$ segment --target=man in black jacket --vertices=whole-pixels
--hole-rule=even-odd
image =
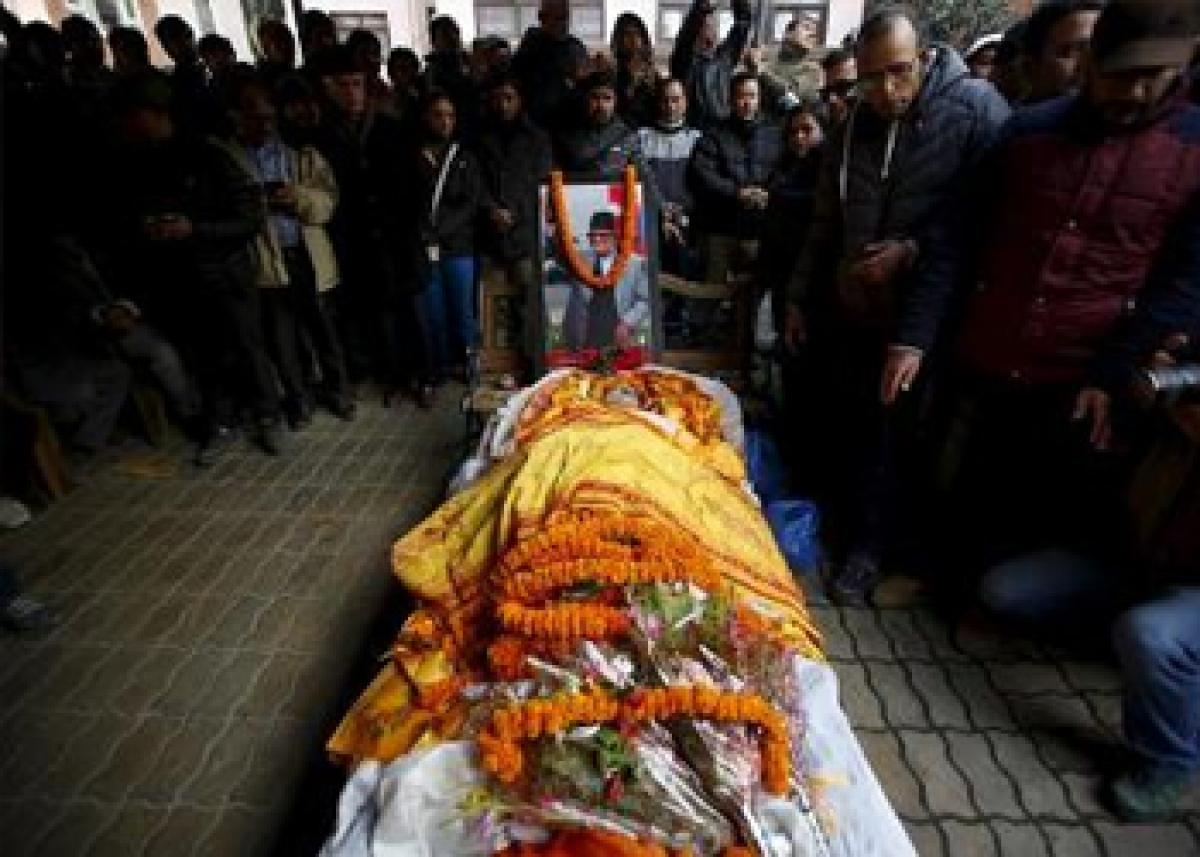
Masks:
[[[670,59],[670,75],[685,83],[689,105],[688,121],[693,126],[703,130],[731,116],[730,84],[747,45],[752,18],[752,9],[749,0],[733,0],[734,23],[726,38],[718,44],[716,9],[710,0],[695,0],[678,32]]]
[[[523,110],[518,78],[512,73],[501,73],[487,81],[487,115],[477,148],[485,186],[492,205],[489,215],[492,228],[486,247],[492,256],[504,266],[510,281],[517,283],[529,294],[537,287],[535,261],[538,237],[538,195],[540,182],[549,174],[552,164],[552,152],[549,138],[545,132],[533,124]]]
[[[534,122],[549,130],[563,120],[567,107],[571,103],[572,87],[587,63],[587,50],[581,41],[569,33],[569,5],[567,0],[542,0],[539,10],[539,26],[529,29],[523,37],[512,63],[512,68],[520,80],[528,114]]]
[[[760,115],[760,84],[757,75],[739,72],[730,83],[734,115],[710,129],[695,147],[690,166],[690,183],[697,201],[697,217],[702,219],[698,226],[706,236],[706,277],[709,282],[725,283],[732,269],[751,269],[757,257],[757,246],[769,201],[768,182],[782,152],[782,138],[778,127],[763,121]]]
[[[274,374],[264,347],[252,243],[266,226],[266,207],[259,185],[229,154],[216,145],[177,134],[168,111],[169,94],[157,75],[123,82],[112,97],[120,144],[112,177],[120,183],[105,196],[113,209],[105,211],[101,228],[109,230],[103,245],[113,258],[112,279],[179,348],[187,365],[197,374],[208,415],[219,424],[231,425],[243,406],[254,415],[254,439],[269,455],[280,452],[279,420],[280,406]]]
[[[905,486],[896,474],[904,459],[896,446],[911,442],[914,432],[898,428],[901,420],[913,417],[914,402],[898,408],[885,407],[880,388],[897,304],[918,276],[937,276],[937,271],[917,265],[923,233],[935,217],[945,217],[955,202],[955,190],[989,148],[1009,109],[989,83],[972,79],[964,63],[951,49],[938,46],[924,62],[915,27],[907,14],[888,9],[865,22],[856,47],[860,97],[844,126],[834,132],[818,184],[810,230],[791,284],[785,335],[792,348],[809,335],[813,357],[827,362],[832,400],[816,405],[838,430],[845,471],[856,475],[835,499],[846,542],[845,566],[835,584],[835,594],[849,602],[865,602],[880,577],[880,561],[895,542],[897,494]]]
[[[320,55],[314,61],[314,70],[321,79],[328,102],[316,144],[334,171],[339,191],[338,205],[328,229],[341,267],[342,281],[338,296],[338,317],[347,366],[353,380],[373,370],[386,385],[398,385],[406,370],[393,333],[396,312],[408,318],[414,311],[417,286],[412,247],[415,230],[414,212],[407,195],[415,142],[398,120],[369,108],[364,77],[344,45]]]
[[[616,85],[614,75],[606,71],[596,71],[584,78],[578,87],[583,99],[585,113],[581,120],[562,130],[555,140],[555,161],[566,173],[617,178],[627,164],[640,162],[640,150],[637,133],[616,115]]]

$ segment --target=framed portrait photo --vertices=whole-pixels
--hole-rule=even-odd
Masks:
[[[631,368],[656,359],[662,349],[661,302],[657,286],[657,220],[633,168],[617,179],[566,179],[556,174],[540,186],[538,289],[540,322],[535,360],[537,372],[566,367],[597,368]]]

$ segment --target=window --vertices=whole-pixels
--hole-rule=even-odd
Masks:
[[[785,29],[794,18],[800,18],[803,26],[807,26],[811,31],[815,45],[823,45],[825,40],[828,10],[826,6],[807,3],[786,2],[786,0],[776,0],[770,4],[769,17],[769,27],[764,28],[763,41],[770,44],[778,44],[782,39]]]
[[[506,39],[515,47],[528,28],[537,25],[538,4],[507,2],[503,0],[487,0],[487,2],[477,2],[475,6],[476,24],[476,35],[481,36],[498,36]]]
[[[817,44],[823,44],[825,35],[828,10],[827,4],[810,0],[767,0],[758,7],[764,16],[761,26],[760,42],[764,44],[778,44],[781,40],[786,27],[793,17],[800,16],[811,22]],[[669,51],[692,4],[686,0],[660,0],[658,7],[658,28],[660,53]],[[734,19],[730,9],[718,9],[717,14],[718,36],[723,39],[732,27]]]
[[[510,41],[515,48],[528,28],[538,26],[538,2],[529,0],[475,0],[476,33],[480,36],[500,36]],[[603,0],[574,0],[570,4],[570,32],[589,46],[597,47],[607,43],[607,34],[605,30]]]
[[[349,33],[355,30],[367,30],[378,38],[382,47],[382,54],[386,58],[391,48],[390,28],[386,12],[329,12],[330,16],[334,22],[339,43],[344,42]]]

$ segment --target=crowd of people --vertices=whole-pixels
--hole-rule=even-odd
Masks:
[[[1074,633],[1120,614],[1115,640],[1130,683],[1126,729],[1140,765],[1113,783],[1112,802],[1127,819],[1165,814],[1200,765],[1200,557],[1160,575],[1132,573],[1118,497],[1138,429],[1123,395],[1139,369],[1195,357],[1200,334],[1200,125],[1196,11],[1187,0],[1046,0],[1003,34],[981,36],[963,52],[922,38],[922,23],[900,8],[875,11],[841,48],[823,49],[806,18],[791,21],[776,52],[751,44],[753,13],[749,0],[734,0],[732,25],[723,36],[710,0],[695,0],[662,67],[640,17],[620,15],[607,52],[593,53],[570,32],[567,0],[542,0],[538,22],[516,47],[490,36],[465,45],[452,17],[432,19],[428,57],[357,30],[341,41],[329,16],[310,10],[299,19],[299,47],[282,21],[261,22],[256,65],[240,64],[229,41],[167,16],[153,30],[172,68],[155,70],[142,32],[119,27],[105,35],[80,15],[53,26],[5,21],[6,172],[4,377],[8,388],[49,411],[80,455],[105,447],[134,381],[156,383],[204,464],[241,430],[271,455],[321,407],[350,420],[361,381],[428,407],[440,383],[468,371],[479,336],[476,308],[480,260],[489,259],[525,290],[537,287],[538,187],[550,170],[613,177],[635,164],[661,217],[660,268],[688,279],[737,283],[771,296],[784,371],[783,439],[803,483],[830,514],[831,595],[848,604],[868,604],[900,567],[938,569],[924,585],[956,596],[976,587],[992,614]],[[614,218],[598,217],[591,230],[615,232]]]

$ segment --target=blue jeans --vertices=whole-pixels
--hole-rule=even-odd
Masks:
[[[1124,730],[1129,746],[1148,764],[1163,771],[1186,774],[1200,770],[1200,587],[1182,587],[1171,591],[1159,599],[1143,603],[1125,612],[1116,623],[1114,639],[1126,685],[1124,707]]]
[[[428,265],[426,269],[423,298],[425,302],[431,342],[434,368],[439,374],[454,363],[460,362],[467,349],[476,345],[477,329],[475,299],[475,282],[476,264],[473,256],[453,256]]]
[[[1116,620],[1112,636],[1124,679],[1124,729],[1126,741],[1144,763],[1163,771],[1183,774],[1200,770],[1200,587],[1179,587],[1125,610]],[[1121,599],[1118,576],[1098,562],[1064,550],[1048,550],[1013,559],[991,569],[982,580],[980,595],[985,605],[998,614],[1033,625],[1065,628],[1112,615]]]

